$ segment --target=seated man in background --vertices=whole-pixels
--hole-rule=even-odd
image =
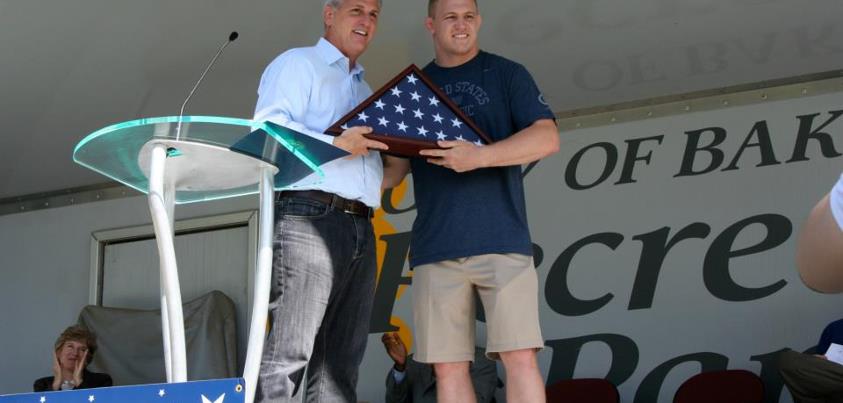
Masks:
[[[386,384],[386,403],[429,403],[436,402],[436,385],[432,365],[413,361],[412,354],[408,355],[407,348],[397,333],[383,333],[382,341],[389,356],[394,361],[394,365],[387,375]],[[478,403],[494,402],[495,389],[498,385],[496,363],[485,356],[485,349],[476,346],[474,361],[471,365],[469,370]]]
[[[782,352],[779,357],[779,370],[784,382],[791,393],[796,403],[843,402],[843,366],[830,360],[824,355],[832,343],[843,345],[843,318],[829,324],[823,331],[816,349],[816,354],[804,354],[789,350]]]
[[[65,329],[58,338],[55,343],[53,355],[53,376],[41,378],[35,381],[33,387],[34,392],[82,389],[112,386],[113,382],[108,374],[90,372],[85,368],[92,360],[97,347],[95,335],[82,326],[74,325]]]

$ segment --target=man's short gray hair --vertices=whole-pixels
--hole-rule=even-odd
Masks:
[[[325,0],[324,5],[326,6],[330,6],[335,9],[339,8],[345,0]],[[378,0],[378,6],[382,8],[382,0]]]

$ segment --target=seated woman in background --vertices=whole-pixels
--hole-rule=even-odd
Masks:
[[[97,348],[95,335],[82,326],[74,325],[64,330],[55,342],[53,358],[53,376],[41,378],[35,381],[33,387],[34,392],[82,389],[112,386],[112,378],[107,374],[90,372],[86,370],[86,366],[90,363]]]

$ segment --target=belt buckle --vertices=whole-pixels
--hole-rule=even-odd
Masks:
[[[348,202],[347,204],[346,200],[335,194],[331,194],[331,199],[330,208],[340,210],[344,213],[349,214],[354,214],[354,212],[347,208]]]
[[[352,207],[354,207],[352,203],[348,201],[344,201],[342,208],[342,211],[347,214],[357,215],[359,213],[355,211],[354,211]]]

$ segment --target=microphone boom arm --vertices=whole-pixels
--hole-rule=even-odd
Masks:
[[[228,40],[224,43],[222,45],[208,64],[182,104],[179,113],[179,117],[176,132],[176,140],[180,140],[180,136],[183,114],[185,107],[203,80],[206,75],[227,46],[233,42],[240,35],[235,31],[229,35]]]

